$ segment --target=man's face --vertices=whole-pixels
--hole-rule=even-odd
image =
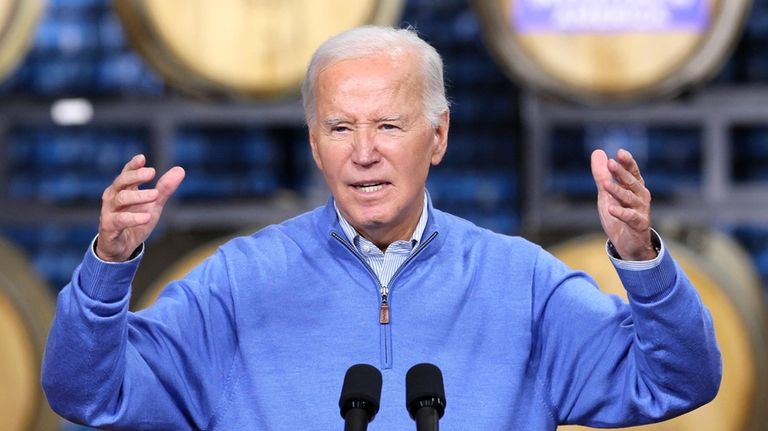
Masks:
[[[402,53],[394,57],[386,54],[337,62],[321,71],[316,81],[316,119],[309,127],[311,149],[316,163],[322,172],[342,214],[362,235],[380,246],[402,239],[409,239],[421,213],[425,183],[429,167],[440,162],[446,149],[448,126],[448,112],[442,114],[438,127],[433,127],[424,115],[423,98],[423,80],[414,55]]]

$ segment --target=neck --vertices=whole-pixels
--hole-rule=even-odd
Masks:
[[[363,229],[356,227],[355,228],[360,235],[370,241],[380,249],[380,250],[385,251],[393,242],[401,240],[406,241],[410,240],[413,235],[418,219],[407,231],[405,231],[401,234],[390,231],[377,232],[376,229]]]

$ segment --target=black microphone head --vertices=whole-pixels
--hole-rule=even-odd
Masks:
[[[442,419],[445,409],[446,403],[442,373],[438,367],[432,364],[426,363],[421,363],[410,368],[406,375],[406,406],[411,417],[415,419],[416,413],[421,407],[430,407],[435,408],[438,413],[438,417]]]
[[[347,371],[345,375],[339,402],[340,411],[342,418],[345,418],[348,411],[353,408],[358,408],[363,409],[368,413],[369,423],[379,410],[382,385],[382,376],[380,371],[376,368],[367,364],[357,364],[350,367]]]

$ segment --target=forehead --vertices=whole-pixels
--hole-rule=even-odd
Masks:
[[[422,80],[417,65],[415,56],[405,54],[395,55],[379,54],[381,55],[342,60],[328,66],[319,73],[316,83],[317,110],[320,117],[331,115],[359,115],[390,114],[394,111],[421,109]]]

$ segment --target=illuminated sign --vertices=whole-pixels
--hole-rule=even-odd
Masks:
[[[707,28],[710,11],[710,1],[706,0],[515,0],[512,12],[512,21],[517,31],[522,32],[652,32],[675,30],[702,32]]]

